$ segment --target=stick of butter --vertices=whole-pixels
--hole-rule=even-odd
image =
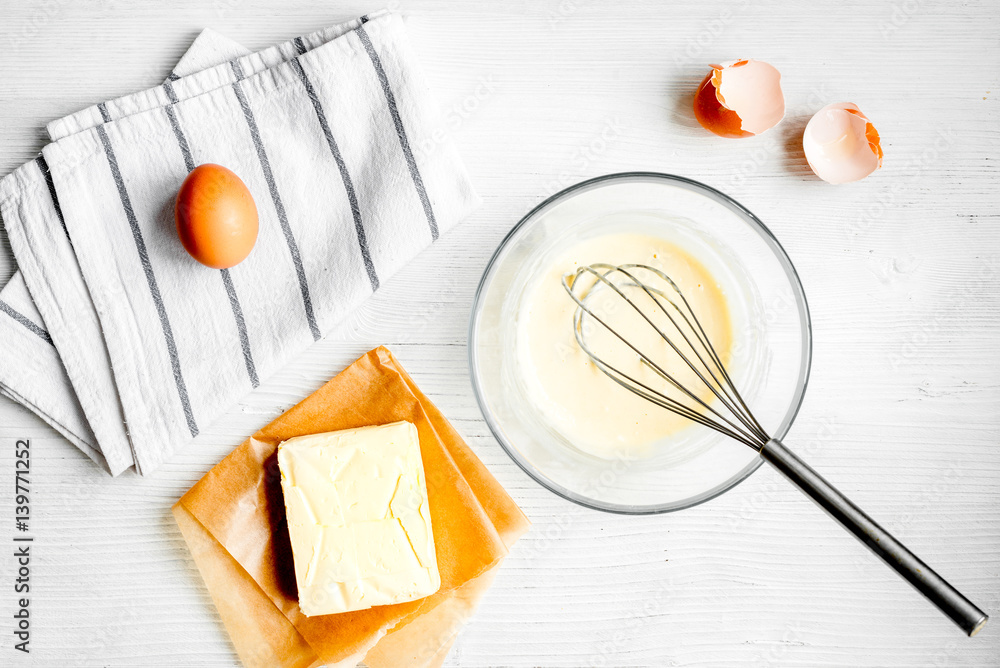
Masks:
[[[403,421],[390,424],[296,437],[280,443],[277,453],[301,612],[307,616],[341,613],[415,600],[433,594],[441,587],[417,431],[412,423]]]

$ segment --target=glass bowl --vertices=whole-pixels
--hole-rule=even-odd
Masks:
[[[730,197],[697,181],[669,174],[633,172],[603,176],[576,184],[550,197],[527,214],[503,240],[489,262],[478,287],[471,316],[469,340],[470,370],[476,398],[492,433],[515,462],[536,481],[565,499],[599,510],[630,514],[662,513],[684,509],[713,498],[750,476],[763,462],[754,450],[696,423],[654,444],[651,453],[639,457],[622,452],[612,457],[598,457],[576,447],[552,425],[526,389],[517,348],[519,306],[529,283],[538,277],[554,253],[582,240],[615,232],[635,232],[669,240],[699,260],[725,290],[733,332],[733,343],[727,368],[760,424],[775,438],[784,438],[801,404],[809,374],[812,347],[809,308],[797,273],[779,242],[758,218]]]

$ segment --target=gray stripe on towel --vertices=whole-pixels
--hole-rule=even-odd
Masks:
[[[321,103],[311,82],[305,72],[299,58],[294,58],[290,62],[306,89],[324,134],[328,146],[338,167],[348,198],[363,261],[373,292],[379,288],[379,280],[371,256],[355,190],[345,162],[334,138]],[[296,38],[295,45],[300,54],[306,50],[301,38]]]
[[[167,313],[156,280],[145,243],[137,220],[114,152],[107,134],[103,126],[97,126],[96,130],[101,140],[133,237],[139,257],[160,322],[171,363],[174,378],[189,430],[192,436],[196,436],[198,431],[181,369],[177,348]]]
[[[314,340],[319,340],[322,336],[317,324],[312,305],[310,292],[297,243],[287,219],[286,213],[271,170],[269,160],[265,151],[254,116],[240,85],[243,75],[242,69],[237,61],[231,61],[230,65],[237,79],[232,86],[241,107],[257,152],[260,164],[272,198],[275,209],[295,267],[308,323]]]
[[[6,314],[21,325],[47,343],[53,345],[52,339],[47,331],[32,321],[5,302],[0,299],[0,311]]]
[[[253,388],[258,387],[259,381],[254,362],[247,329],[240,301],[231,277],[229,268],[220,270],[220,274],[233,312],[247,372]],[[163,85],[171,104],[164,107],[176,137],[186,165],[188,172],[192,171],[195,167],[194,160],[186,136],[183,131],[172,105],[179,101],[171,83],[166,81]]]
[[[229,268],[220,270],[220,274],[226,289],[235,318],[246,367],[253,388],[258,387],[259,381],[254,362],[247,329],[241,305],[232,280]]]
[[[164,106],[164,109],[178,143],[184,159],[188,172],[192,171],[195,167],[193,159],[186,137],[181,128],[174,109],[173,105],[177,103],[178,99],[172,85],[167,81],[163,87],[171,103]]]
[[[72,248],[72,241],[69,236],[68,230],[58,199],[51,173],[45,160],[42,154],[38,154],[36,161],[45,179],[49,194],[58,218],[66,236]]]
[[[439,234],[436,219],[427,193],[408,140],[392,89],[382,63],[363,25],[364,21],[355,31],[361,40],[372,62],[387,102],[405,158],[428,222],[433,240],[437,240]]]

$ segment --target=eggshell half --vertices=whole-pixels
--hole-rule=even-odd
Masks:
[[[776,68],[765,62],[746,59],[712,66],[712,70],[703,80],[695,97],[694,106],[695,115],[700,124],[708,130],[720,136],[732,138],[748,137],[760,134],[777,124],[784,116],[785,104],[780,85],[780,74]]]
[[[879,135],[870,121],[854,103],[832,103],[823,108],[812,117],[806,127],[803,136],[803,147],[806,158],[813,172],[820,178],[832,184],[846,183],[863,179],[881,166],[883,156]]]

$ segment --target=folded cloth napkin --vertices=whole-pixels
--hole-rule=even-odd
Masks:
[[[104,431],[100,444],[90,427],[90,422],[42,318],[18,270],[0,291],[0,385],[0,393],[32,410],[104,469],[115,476],[133,465],[133,459],[103,342],[91,358],[99,362],[90,374],[79,375],[80,367],[74,366],[78,384],[90,413]],[[204,29],[172,71],[169,81],[230,61],[250,52],[241,45],[210,29]],[[39,156],[37,164],[50,190],[49,199],[41,198],[38,204],[46,217],[59,217],[57,198],[43,158]],[[112,410],[113,420],[99,419],[102,410]],[[88,378],[104,391],[103,400],[100,392],[85,384]],[[89,302],[89,294],[79,294],[79,298]],[[85,313],[94,314],[92,306]]]
[[[443,138],[440,116],[416,68],[399,17],[381,12],[166,82],[159,87],[95,106],[49,125],[54,142],[43,149],[42,156],[0,181],[0,208],[21,273],[100,450],[114,474],[130,458],[140,473],[149,473],[293,353],[321,337],[408,260],[473,209],[477,201],[452,144]],[[241,177],[255,197],[261,224],[256,248],[244,262],[229,270],[213,270],[196,263],[182,249],[172,225],[173,198],[184,177],[195,165],[213,162],[227,166]]]
[[[97,463],[110,470],[91,430],[49,334],[44,327],[42,319],[30,297],[22,276],[18,271],[0,292],[0,376],[0,393],[32,410]],[[132,464],[131,457],[121,463],[126,467]]]

